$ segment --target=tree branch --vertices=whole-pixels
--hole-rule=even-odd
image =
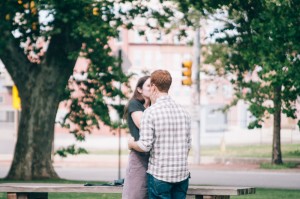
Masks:
[[[14,82],[17,86],[18,87],[23,87],[24,83],[28,78],[28,72],[31,67],[32,64],[28,59],[22,48],[20,47],[18,42],[11,33],[5,35],[7,36],[5,37],[7,45],[5,45],[3,50],[3,54],[0,54],[0,57],[5,66],[5,67],[11,76]]]

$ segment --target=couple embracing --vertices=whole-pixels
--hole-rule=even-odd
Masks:
[[[191,147],[191,121],[190,117],[184,109],[173,101],[168,94],[172,82],[172,78],[169,72],[165,70],[156,70],[151,75],[140,78],[135,89],[133,96],[126,107],[125,112],[131,136],[133,137],[128,140],[128,146],[131,150],[129,156],[129,160],[125,178],[122,199],[185,199],[189,183],[188,158],[188,154]]]

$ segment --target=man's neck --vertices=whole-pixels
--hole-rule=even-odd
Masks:
[[[161,98],[159,97],[167,96],[168,94],[169,93],[162,92],[158,92],[156,95],[156,97],[152,103],[151,101],[152,104],[156,103],[157,99]]]
[[[164,92],[160,92],[157,94],[157,98],[155,99],[157,99],[163,96],[167,96],[169,94]]]

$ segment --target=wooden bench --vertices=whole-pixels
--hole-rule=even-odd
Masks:
[[[59,184],[37,183],[4,183],[0,185],[0,192],[7,192],[7,199],[48,199],[48,192],[63,193],[69,193],[73,192],[80,193],[122,193],[122,186],[85,186],[81,184]],[[211,186],[189,186],[187,198],[202,199],[229,199],[233,195],[238,195],[255,194],[255,188],[247,187],[233,187]]]

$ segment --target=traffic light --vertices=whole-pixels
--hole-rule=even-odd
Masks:
[[[12,102],[13,108],[17,109],[15,110],[20,110],[21,108],[21,100],[19,96],[17,87],[14,85],[12,88]]]
[[[182,81],[182,85],[189,86],[193,85],[192,84],[192,61],[188,61],[190,60],[186,61],[183,61],[182,64],[183,71],[182,72],[182,77],[183,77]]]
[[[94,7],[93,10],[93,14],[94,16],[98,16],[99,14],[99,8],[98,7]]]

